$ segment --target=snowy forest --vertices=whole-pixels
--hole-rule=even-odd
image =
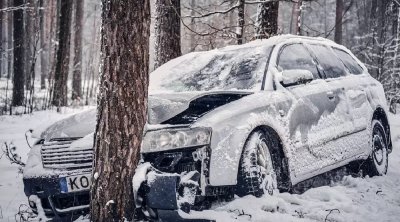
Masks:
[[[338,1],[332,0],[291,1],[275,1],[267,3],[260,1],[209,1],[205,0],[173,1],[173,6],[164,6],[164,1],[151,1],[150,67],[151,71],[173,58],[190,52],[209,50],[235,44],[242,44],[260,38],[267,38],[274,35],[287,34],[328,38],[347,47],[368,67],[370,74],[384,85],[388,102],[393,108],[399,101],[400,78],[398,74],[400,64],[399,55],[399,2],[395,0],[361,0]],[[0,106],[1,114],[24,113],[56,107],[95,104],[99,78],[101,19],[101,3],[97,1],[67,1],[65,8],[61,8],[61,1],[30,1],[1,1],[1,57]],[[166,19],[162,16],[171,14]]]
[[[94,0],[0,0],[0,221],[287,221],[398,221],[400,217],[400,95],[400,0]],[[283,51],[291,46],[299,47],[287,54]]]

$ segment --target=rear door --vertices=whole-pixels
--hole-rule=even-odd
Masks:
[[[371,113],[372,109],[368,102],[368,98],[367,96],[369,85],[369,75],[363,75],[364,70],[350,54],[343,50],[333,47],[332,49],[338,57],[343,63],[350,75],[347,77],[348,81],[346,83],[348,88],[347,92],[351,109],[352,116],[356,131],[360,131],[365,130],[370,122],[368,114]]]

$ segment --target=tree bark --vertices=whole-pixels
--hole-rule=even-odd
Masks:
[[[67,84],[69,67],[70,49],[70,34],[72,11],[72,1],[66,1],[62,0],[64,1],[60,1],[61,5],[60,11],[59,26],[59,41],[56,58],[56,67],[54,77],[54,87],[52,104],[57,107],[63,106],[67,106]]]
[[[156,0],[155,5],[155,53],[154,70],[170,60],[180,56],[181,54],[181,36],[180,29],[181,31],[180,10],[180,0]]]
[[[95,134],[95,157],[93,173],[99,176],[93,179],[93,185],[91,189],[91,220],[95,222],[102,221],[132,221],[134,212],[134,204],[132,186],[132,180],[140,155],[140,146],[144,127],[147,117],[147,98],[149,59],[150,11],[149,0],[125,0],[115,1],[103,0],[101,53],[102,57],[102,72],[98,97],[98,116]]]
[[[12,106],[19,106],[23,105],[24,101],[24,85],[25,81],[24,70],[25,65],[24,64],[24,43],[23,39],[24,33],[24,28],[23,26],[24,22],[23,9],[18,9],[13,11],[14,15],[14,32],[14,62],[13,67],[14,71],[13,82],[13,93]],[[24,0],[14,0],[13,7],[22,7]]]
[[[342,31],[343,15],[343,11],[344,5],[343,0],[336,0],[336,11],[335,26],[335,30],[334,41],[339,44],[342,44]]]
[[[257,17],[256,38],[259,39],[266,39],[271,37],[277,34],[278,30],[278,18],[279,6],[279,2],[268,2],[266,3],[260,3],[258,6]]]
[[[239,45],[244,43],[243,39],[244,37],[244,28],[245,22],[244,17],[245,5],[245,1],[243,0],[239,0],[237,4],[239,4],[238,10],[237,27],[236,34],[237,44]]]
[[[73,71],[72,92],[72,100],[80,99],[82,96],[82,41],[82,36],[83,18],[83,14],[84,0],[75,0],[75,7],[76,11],[75,18],[75,29],[74,34],[75,32],[74,51]]]

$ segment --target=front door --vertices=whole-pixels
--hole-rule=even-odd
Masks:
[[[335,151],[329,149],[325,149],[324,146],[337,136],[337,125],[338,120],[334,114],[341,101],[342,95],[327,82],[321,78],[321,73],[316,62],[303,44],[291,44],[283,47],[280,52],[277,65],[281,71],[293,69],[301,69],[309,70],[314,76],[314,80],[309,83],[286,87],[292,97],[292,106],[288,114],[288,126],[289,130],[288,134],[293,145],[289,147],[291,156],[289,158],[291,162],[293,175],[299,180],[303,180],[306,175],[317,171],[333,164],[335,160],[332,155]],[[347,118],[351,118],[350,114]]]

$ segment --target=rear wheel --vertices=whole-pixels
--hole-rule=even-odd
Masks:
[[[388,147],[385,129],[381,122],[377,120],[373,120],[372,125],[372,142],[371,140],[372,151],[370,157],[366,161],[365,169],[366,173],[370,176],[381,176],[387,174],[388,164]]]
[[[272,195],[274,190],[277,189],[277,178],[275,170],[273,166],[273,161],[271,157],[270,149],[273,144],[271,140],[267,138],[264,132],[260,130],[261,131],[256,131],[251,134],[245,144],[239,168],[238,177],[238,181],[236,191],[237,196],[244,196],[250,194],[259,197],[265,193]]]

